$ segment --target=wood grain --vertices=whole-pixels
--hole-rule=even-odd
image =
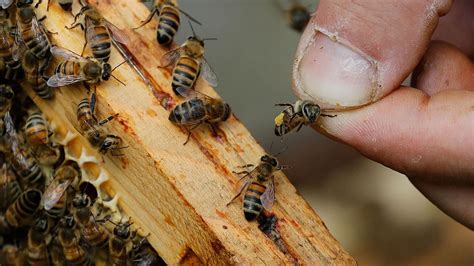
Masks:
[[[130,0],[103,1],[94,4],[107,19],[123,30],[130,40],[125,46],[139,66],[145,69],[152,86],[147,86],[131,67],[125,63],[113,74],[127,85],[123,86],[112,79],[97,86],[99,119],[118,112],[118,118],[106,125],[110,133],[119,135],[127,146],[124,157],[103,156],[102,166],[111,174],[111,180],[102,186],[111,194],[120,194],[119,205],[144,232],[150,232],[150,242],[168,264],[312,264],[356,264],[332,236],[316,213],[298,193],[282,172],[276,174],[276,191],[277,201],[272,210],[279,219],[278,229],[282,240],[288,251],[285,255],[258,227],[258,223],[245,221],[240,200],[226,208],[226,203],[234,196],[238,188],[238,177],[231,172],[241,165],[257,162],[265,152],[235,116],[219,126],[219,136],[213,136],[205,125],[195,130],[189,143],[183,146],[186,136],[183,130],[171,124],[168,120],[169,111],[164,107],[180,101],[170,90],[170,70],[157,68],[161,55],[166,51],[156,43],[155,21],[136,31],[131,31],[150,13],[141,3]],[[77,103],[88,94],[82,86],[71,86],[57,90],[55,100],[45,101],[28,92],[46,115],[64,128],[75,130],[77,123],[75,115]],[[51,38],[55,44],[80,53],[82,48],[84,35],[80,30],[68,30],[63,27],[72,23],[72,16],[61,10],[57,4],[52,4],[45,25],[52,31],[59,33]],[[198,81],[197,89],[214,97],[219,97],[204,81]],[[98,154],[81,135],[76,145],[86,147],[88,154]],[[113,48],[110,65],[115,66],[125,59]],[[42,7],[39,13],[46,14]],[[74,5],[74,12],[80,8]]]

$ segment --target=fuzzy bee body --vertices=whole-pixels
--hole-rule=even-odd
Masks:
[[[180,87],[188,89],[192,89],[199,75],[200,71],[200,61],[194,58],[186,56],[182,56],[177,61],[172,73],[172,87],[173,91],[177,94],[177,88]]]
[[[3,245],[2,252],[4,254],[1,254],[3,258],[3,264],[4,262],[6,266],[19,266],[21,257],[20,256],[20,251],[18,247],[13,245],[5,245],[4,247]]]
[[[128,242],[131,241],[132,237],[131,228],[130,230],[131,222],[120,222],[115,226],[113,230],[113,234],[110,238],[108,244],[109,242],[109,257],[106,265],[112,265],[116,266],[123,265],[127,265],[128,256],[127,247]]]
[[[159,44],[163,45],[167,45],[171,44],[179,28],[180,24],[180,16],[179,11],[174,5],[174,4],[169,1],[164,3],[161,8],[159,12],[159,19],[157,27],[157,40]]]
[[[45,67],[40,64],[45,63],[40,61],[39,61],[33,53],[28,50],[23,57],[22,61],[22,65],[24,70],[25,78],[28,84],[30,84],[37,95],[41,98],[45,99],[49,99],[53,98],[54,94],[54,90],[47,85],[46,81],[39,71]]]
[[[48,125],[42,114],[39,112],[33,112],[27,119],[25,129],[26,137],[29,145],[34,146],[40,145],[44,145],[49,143],[49,134]]]
[[[26,45],[27,49],[38,59],[46,59],[50,57],[50,48],[51,46],[48,37],[45,32],[42,25],[40,25],[36,17],[34,7],[29,4],[16,4],[18,5],[16,17],[17,17],[18,29],[18,33],[21,38],[22,42]]]
[[[26,256],[26,260],[28,263],[28,265],[43,266],[49,265],[49,254],[47,246],[45,239],[49,232],[48,219],[45,217],[40,217],[35,221],[35,225],[29,229],[27,239]]]
[[[228,204],[228,205],[243,193],[244,193],[243,202],[243,208],[244,216],[248,221],[252,221],[256,219],[264,209],[270,210],[275,200],[274,191],[274,180],[273,173],[281,169],[276,158],[268,155],[263,155],[260,160],[260,163],[250,171],[243,171],[236,174],[243,174],[244,183],[239,192]]]
[[[86,32],[86,36],[88,36],[88,41],[94,57],[95,58],[100,61],[107,62],[109,61],[111,50],[111,37],[109,32],[106,26],[102,24],[97,24],[91,23],[91,25],[87,26]]]
[[[187,126],[192,126],[204,122],[215,123],[226,120],[230,117],[231,111],[230,107],[228,104],[216,99],[208,98],[195,98],[184,102],[176,106],[171,112],[169,118],[170,121],[176,124]]]
[[[21,148],[19,150],[10,155],[13,168],[18,175],[20,176],[20,180],[23,186],[31,188],[42,188],[44,185],[44,176],[40,167],[37,160],[29,153],[25,149]]]
[[[80,245],[79,240],[77,233],[76,224],[72,216],[69,215],[64,217],[60,221],[60,227],[58,235],[59,241],[61,246],[63,250],[64,258],[68,266],[69,265],[90,265],[90,259],[87,254],[84,248]]]
[[[2,224],[7,227],[2,229],[14,229],[22,227],[28,225],[32,220],[34,215],[39,208],[42,197],[41,191],[35,189],[31,189],[22,193],[18,199],[10,205],[5,213]]]
[[[293,4],[288,11],[288,18],[290,27],[299,32],[303,32],[309,22],[310,18],[311,20],[311,15],[307,7],[297,3],[293,3]]]
[[[322,111],[321,107],[317,104],[307,100],[299,100],[292,104],[287,103],[285,104],[276,104],[279,106],[283,106],[288,107],[275,117],[275,127],[274,131],[277,136],[282,136],[294,130],[299,131],[303,125],[309,125],[315,123],[320,116],[333,117],[337,115],[330,115],[321,113]]]
[[[2,177],[0,177],[0,210],[5,210],[9,206],[21,195],[22,191],[19,183],[15,175],[11,170],[7,168],[6,164],[4,164]]]
[[[0,10],[0,57],[3,61],[6,69],[4,78],[7,80],[14,80],[18,78],[21,71],[21,62],[14,59],[13,54],[14,39],[11,35],[12,27],[10,19],[8,19],[8,15],[7,10]]]
[[[91,207],[92,203],[89,197],[85,194],[76,194],[73,200],[73,206],[75,207],[74,214],[75,219],[80,226],[80,231],[82,239],[90,246],[96,248],[100,248],[105,246],[108,244],[109,236],[107,229],[102,225],[98,223],[95,220],[91,211]]]

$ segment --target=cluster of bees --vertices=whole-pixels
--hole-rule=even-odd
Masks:
[[[33,0],[0,0],[0,81],[0,107],[2,142],[0,188],[0,244],[2,248],[0,262],[6,265],[18,265],[22,263],[37,265],[88,265],[97,257],[108,261],[108,265],[157,265],[161,260],[146,239],[131,228],[130,220],[113,221],[114,214],[97,199],[98,192],[81,178],[82,170],[77,163],[65,156],[64,146],[53,140],[52,131],[43,115],[22,92],[17,82],[24,81],[43,99],[53,99],[55,88],[81,83],[90,91],[90,86],[114,78],[113,71],[120,65],[113,67],[108,63],[113,43],[127,44],[127,37],[88,3],[81,1],[81,9],[74,17],[74,22],[67,28],[72,30],[79,27],[84,33],[85,43],[81,56],[65,48],[53,45],[50,40],[51,32],[41,23],[44,18],[38,18],[35,11],[42,0],[33,5]],[[204,56],[204,42],[215,38],[198,38],[191,23],[201,24],[178,7],[174,0],[161,0],[155,5],[147,19],[137,29],[148,23],[157,15],[158,21],[156,30],[158,43],[166,48],[172,43],[180,25],[180,14],[187,15],[193,33],[181,46],[165,53],[159,62],[162,68],[172,67],[171,89],[179,97],[183,97],[184,101],[173,108],[168,116],[171,122],[186,129],[188,134],[184,144],[188,143],[193,129],[207,123],[213,131],[216,124],[226,121],[231,115],[231,107],[226,103],[195,90],[196,81],[201,76],[213,87],[217,87],[217,78]],[[275,200],[273,174],[283,168],[278,162],[276,156],[264,155],[257,166],[250,164],[243,166],[244,170],[235,174],[242,175],[243,184],[239,192],[229,204],[244,193],[243,202],[244,217],[249,221],[257,219],[264,209],[270,210]],[[103,126],[117,115],[100,120],[95,116],[96,98],[95,92],[91,92],[89,97],[80,101],[77,107],[78,129],[100,153],[121,156],[124,148],[121,138],[108,132]],[[279,104],[287,108],[275,118],[275,135],[280,136],[315,122],[319,116],[325,116],[318,105],[308,101],[299,101],[294,104]],[[303,13],[303,8],[299,5],[290,11],[291,26],[296,29],[302,29]],[[66,11],[72,12],[72,0],[58,0],[58,4]],[[51,69],[52,57],[60,58],[59,62]],[[87,45],[93,56],[83,57]]]
[[[28,83],[38,96],[44,99],[53,99],[54,88],[82,82],[86,85],[108,80],[114,70],[108,63],[111,47],[111,25],[91,6],[84,3],[70,28],[79,26],[85,31],[87,41],[92,51],[93,57],[84,57],[50,43],[50,35],[54,33],[48,31],[41,22],[44,18],[37,18],[36,9],[41,1],[33,5],[33,0],[0,0],[0,144],[0,265],[91,265],[98,261],[104,261],[109,265],[159,265],[164,263],[146,239],[133,229],[131,220],[118,218],[120,214],[108,207],[99,195],[102,191],[84,179],[84,171],[75,159],[69,155],[64,143],[57,141],[52,128],[47,119],[22,90],[20,82]],[[93,92],[90,97],[80,101],[77,108],[78,129],[101,154],[109,152],[120,157],[121,138],[108,133],[102,126],[115,116],[99,121],[94,114],[96,98]],[[47,73],[54,56],[62,58],[48,78]],[[71,11],[73,0],[58,0],[64,10]]]

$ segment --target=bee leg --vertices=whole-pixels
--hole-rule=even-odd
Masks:
[[[326,117],[337,117],[337,115],[321,114],[321,116]]]
[[[195,125],[190,128],[186,128],[186,129],[188,133],[188,135],[186,140],[184,144],[182,145],[186,145],[190,139],[191,133],[192,135],[192,130],[198,127],[198,126],[203,122],[199,123]]]
[[[81,30],[84,30],[85,28],[83,24],[81,23],[75,23],[75,22],[69,26],[65,26],[65,28],[71,30],[79,26],[80,26]]]
[[[50,2],[50,0],[48,0],[47,5],[47,12],[49,12]],[[43,0],[41,0],[41,1],[42,1]]]
[[[150,12],[150,13],[148,17],[143,21],[141,23],[143,24],[141,24],[137,27],[133,28],[133,30],[134,30],[138,29],[142,27],[148,23],[150,22],[153,17],[158,11],[156,7]]]
[[[301,129],[303,125],[303,123],[301,123],[298,127],[296,131],[297,132],[299,132]]]
[[[245,164],[247,165],[237,166],[240,168],[250,168],[256,166],[253,164]]]
[[[99,124],[101,126],[102,126],[107,123],[109,122],[119,115],[117,112],[116,114],[112,115],[107,118],[100,121]]]
[[[92,93],[89,101],[90,107],[90,109],[93,116],[95,117],[95,111],[96,101],[97,103],[96,95],[95,91],[93,92]]]
[[[243,171],[237,172],[233,171],[231,172],[237,175],[242,175],[243,174],[247,175],[251,173],[250,172],[245,170]]]
[[[236,199],[240,196],[245,189],[246,189],[247,185],[243,185],[245,186],[242,186],[240,190],[226,205],[227,206],[228,206]]]
[[[84,53],[87,45],[88,43],[87,37],[87,33],[88,32],[84,31],[84,36],[85,42],[83,46],[82,53],[81,51],[81,55],[82,57]]]

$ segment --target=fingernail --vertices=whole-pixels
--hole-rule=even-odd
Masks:
[[[317,32],[307,45],[300,48],[305,50],[298,52],[302,55],[301,59],[296,61],[294,76],[296,89],[302,98],[310,98],[318,102],[333,106],[350,107],[363,105],[372,102],[378,90],[377,84],[375,63],[372,62],[364,56],[349,47],[329,38],[324,34]]]

